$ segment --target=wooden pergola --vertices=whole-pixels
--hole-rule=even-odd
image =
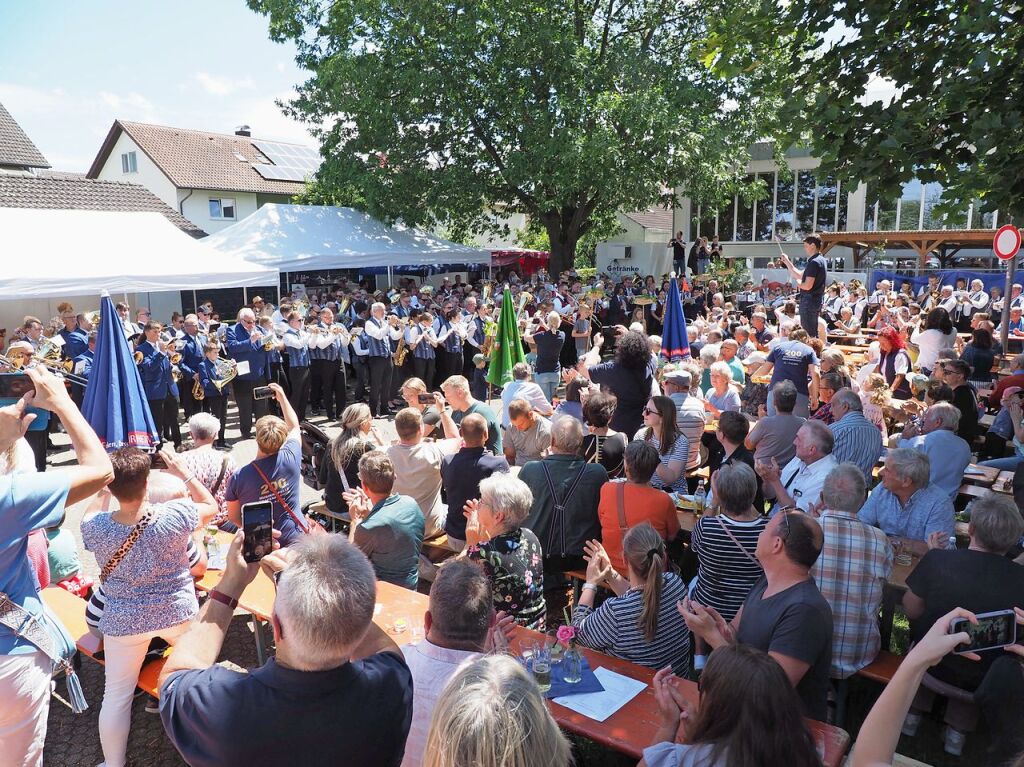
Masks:
[[[911,249],[918,254],[919,267],[924,269],[928,254],[938,252],[942,261],[953,256],[963,248],[978,248],[991,249],[994,231],[990,229],[980,229],[958,230],[903,231],[851,231],[822,233],[822,252],[826,253],[835,246],[843,246],[851,248],[854,254],[855,264],[859,264],[863,255],[882,246],[887,249]]]

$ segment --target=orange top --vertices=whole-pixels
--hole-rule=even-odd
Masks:
[[[674,503],[667,492],[627,481],[606,483],[601,488],[598,513],[602,531],[602,542],[614,568],[622,574],[626,574],[626,565],[623,557],[622,542],[623,534],[619,519],[617,497],[619,485],[624,487],[624,506],[626,529],[646,521],[667,541],[673,539],[680,529]]]

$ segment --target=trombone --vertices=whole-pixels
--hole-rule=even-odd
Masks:
[[[5,354],[0,354],[0,369],[6,369],[11,372],[21,372],[34,364],[41,365],[59,377],[84,388],[88,385],[88,379],[84,377],[71,372],[74,363],[70,360],[56,360],[35,355],[30,356],[27,360],[24,356],[12,358]]]

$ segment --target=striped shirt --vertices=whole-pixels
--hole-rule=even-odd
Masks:
[[[659,438],[656,433],[646,427],[641,427],[634,436],[633,440],[640,440],[649,442],[658,450],[662,465],[667,465],[672,461],[681,461],[685,467],[689,454],[689,441],[681,433],[668,452],[662,454]],[[687,492],[687,484],[684,470],[675,484],[667,488],[662,479],[655,473],[652,477],[650,483],[655,489],[663,489],[667,491]]]
[[[606,600],[596,610],[579,604],[574,610],[571,623],[577,630],[577,641],[584,646],[653,669],[660,669],[670,665],[678,676],[686,673],[689,661],[690,645],[690,633],[675,604],[686,596],[686,587],[682,580],[674,573],[664,573],[654,641],[648,643],[638,622],[642,611],[643,589],[632,588],[622,595]]]
[[[872,470],[882,453],[882,436],[877,426],[859,411],[851,411],[829,426],[834,438],[833,456],[837,462],[853,462],[863,471],[869,487],[872,481]]]
[[[832,657],[830,676],[844,680],[875,660],[880,648],[878,612],[882,601],[884,585],[892,571],[893,553],[886,536],[882,531],[861,522],[852,514],[840,511],[825,510],[819,520],[824,536],[823,549],[811,572],[821,593],[830,604],[833,614]]]
[[[760,533],[768,525],[768,519],[760,516],[752,521],[737,521],[724,514],[713,516],[703,516],[697,522],[692,534],[691,549],[698,559],[697,583],[693,596],[702,605],[715,608],[727,622],[732,620],[742,605],[751,589],[763,575],[763,570],[759,563],[753,559]],[[727,532],[735,538],[735,543]],[[742,546],[742,552],[736,542]]]

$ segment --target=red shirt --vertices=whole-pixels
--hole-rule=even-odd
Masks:
[[[1016,386],[1024,388],[1024,371],[1004,378],[997,383],[993,389],[988,399],[989,408],[998,409],[1001,405],[1002,392],[1007,388]]]
[[[623,534],[618,512],[617,487],[624,485],[624,512],[627,529],[646,521],[667,541],[673,539],[680,529],[674,502],[667,492],[644,485],[626,481],[622,482],[607,482],[601,487],[598,511],[602,532],[602,543],[614,568],[623,575],[627,573],[622,546]]]

